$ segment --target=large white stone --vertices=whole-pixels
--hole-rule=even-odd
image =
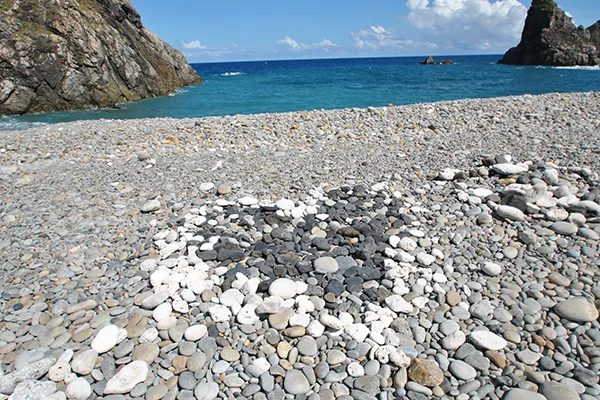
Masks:
[[[208,310],[209,314],[214,322],[221,322],[228,321],[232,315],[232,313],[230,309],[223,305],[213,305]]]
[[[297,292],[296,291],[297,287],[295,282],[290,279],[286,278],[279,278],[272,282],[269,287],[269,294],[272,296],[278,296],[284,299],[290,299],[296,296]]]
[[[391,295],[384,300],[388,308],[395,312],[408,313],[413,312],[413,305],[405,300],[402,296],[398,295]]]
[[[235,305],[241,306],[244,301],[244,296],[239,290],[235,289],[228,289],[221,295],[220,300],[221,304],[231,307]]]
[[[492,165],[492,170],[497,173],[501,175],[508,176],[512,176],[521,174],[529,170],[528,166],[520,164],[519,165],[508,163],[503,163],[499,164]]]
[[[369,336],[370,330],[366,325],[362,324],[351,324],[345,328],[345,332],[356,341],[360,343],[364,342],[364,340]]]
[[[66,395],[68,399],[77,400],[87,400],[92,395],[92,390],[90,384],[83,378],[81,377],[74,380],[67,385],[66,391]]]
[[[187,341],[191,341],[194,342],[199,340],[207,334],[207,328],[205,325],[197,324],[198,325],[193,325],[187,328],[185,332],[184,331],[184,336]]]
[[[90,349],[81,353],[75,357],[71,363],[71,369],[76,373],[81,376],[85,376],[91,373],[95,366],[96,362],[98,358],[98,352],[92,349]]]
[[[490,276],[499,276],[502,271],[502,267],[497,264],[490,262],[485,262],[483,266],[482,267],[483,272]]]
[[[237,321],[241,324],[246,325],[251,325],[257,322],[259,319],[255,312],[257,305],[253,304],[247,304],[242,307],[236,316]]]
[[[286,199],[281,199],[275,203],[276,207],[282,210],[286,210],[291,211],[295,206],[294,201]]]
[[[104,390],[103,394],[124,394],[129,393],[137,384],[146,380],[149,371],[148,364],[144,361],[140,360],[136,360],[123,367],[119,372],[108,381]]]
[[[119,337],[119,328],[115,325],[111,324],[101,329],[93,340],[91,344],[91,348],[97,352],[98,354],[102,354],[110,350],[118,343]]]
[[[153,316],[154,320],[158,322],[159,321],[170,316],[172,311],[172,307],[170,303],[163,303],[153,310]]]
[[[328,314],[322,314],[320,318],[319,319],[320,322],[327,327],[337,330],[343,329],[344,326],[340,319],[332,315]]]
[[[470,340],[477,346],[484,349],[497,351],[502,349],[507,346],[507,341],[503,338],[489,331],[479,330],[481,331],[475,331],[470,334]]]

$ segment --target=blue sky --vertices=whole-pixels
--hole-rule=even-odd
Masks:
[[[210,0],[130,0],[141,15],[145,26],[173,46],[183,51],[189,61],[194,62],[343,57],[479,54],[500,54],[518,43],[530,0]],[[575,22],[587,27],[600,18],[600,0],[556,0],[559,6],[573,16]]]

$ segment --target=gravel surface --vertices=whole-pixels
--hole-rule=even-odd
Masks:
[[[600,203],[600,96],[594,92],[458,101],[395,107],[203,118],[73,122],[16,132],[0,132],[0,339],[1,366],[0,392],[16,399],[111,398],[182,399],[247,398],[374,399],[411,398],[554,398],[591,400],[600,396],[600,327],[598,323]]]

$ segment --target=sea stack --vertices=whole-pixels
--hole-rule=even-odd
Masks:
[[[28,0],[4,0],[0,4],[0,114],[19,114],[91,108],[107,106],[121,102],[165,95],[183,86],[201,82],[200,78],[187,62],[181,52],[173,48],[143,26],[139,15],[128,0],[72,0],[50,1]]]
[[[552,0],[533,0],[526,19],[521,41],[518,46],[510,49],[499,62],[503,64],[526,65],[571,66],[589,66],[600,65],[600,20],[588,28],[575,26],[571,18]]]

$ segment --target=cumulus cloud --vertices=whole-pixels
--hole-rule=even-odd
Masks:
[[[187,42],[183,41],[181,44],[182,47],[186,49],[206,49],[206,46],[202,45],[200,41],[198,40],[194,40]]]
[[[356,32],[350,32],[354,40],[354,46],[361,50],[370,50],[374,51],[379,49],[398,50],[410,48],[425,48],[429,49],[437,47],[434,43],[417,41],[398,37],[393,31],[386,29],[382,26],[371,26]]]
[[[299,43],[293,39],[288,36],[283,39],[277,41],[276,43],[280,45],[284,45],[289,46],[290,50],[299,52],[304,51],[315,50],[330,51],[335,48],[340,46],[327,39],[323,39],[322,41],[314,43]]]
[[[502,48],[516,44],[520,37],[527,11],[526,7],[517,0],[407,0],[406,5],[410,11],[408,17],[413,26],[419,29],[423,37],[443,47],[454,47],[474,49]]]

